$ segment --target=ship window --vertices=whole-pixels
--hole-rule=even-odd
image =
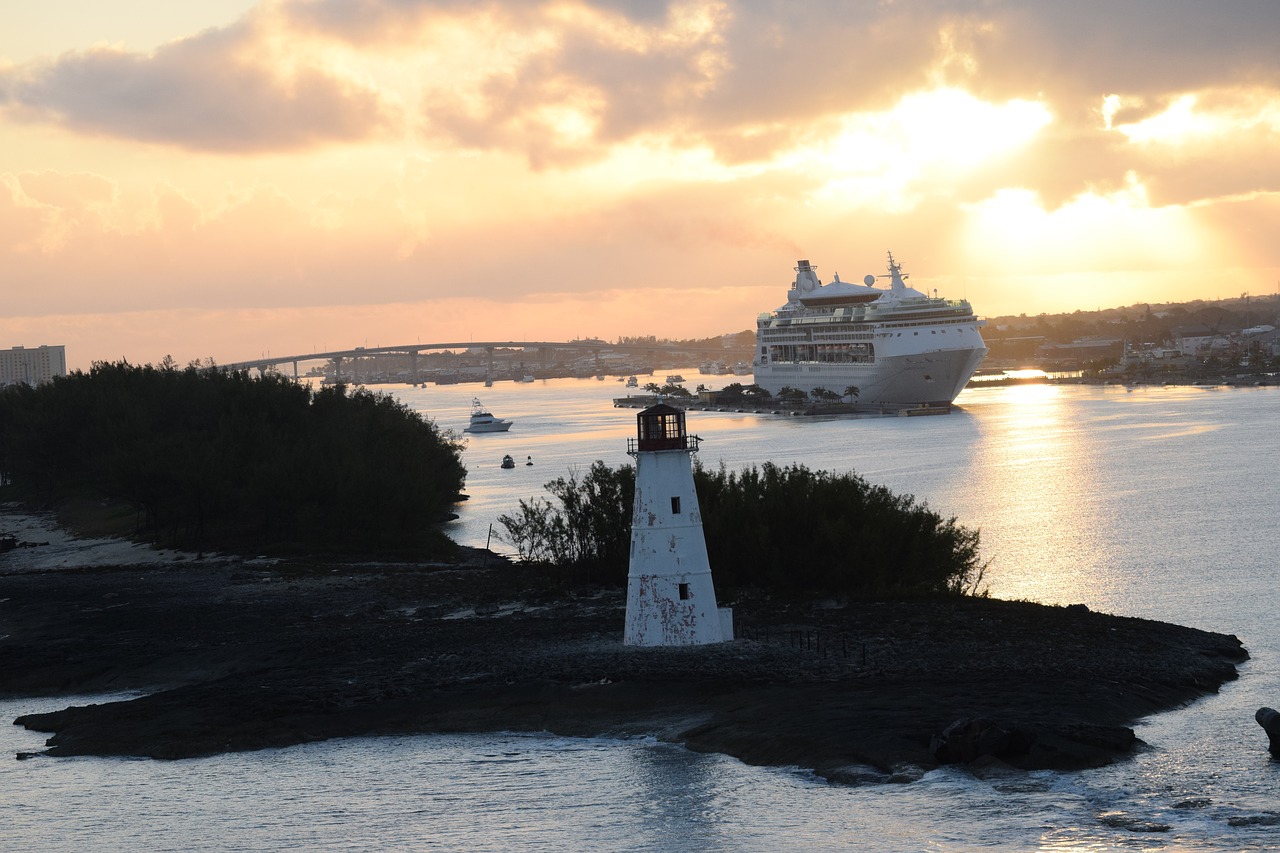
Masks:
[[[687,600],[690,598],[689,583],[679,583],[678,588],[679,600]]]
[[[673,514],[679,514],[681,510],[680,505],[680,496],[672,496],[671,499],[671,510]]]

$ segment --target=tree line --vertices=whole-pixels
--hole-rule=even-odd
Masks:
[[[0,480],[13,495],[48,507],[78,497],[133,509],[135,534],[160,544],[195,549],[310,549],[318,546],[338,550],[412,549],[438,554],[454,547],[436,528],[459,496],[466,476],[456,439],[391,397],[337,385],[315,391],[275,374],[261,377],[192,364],[180,369],[168,358],[159,366],[101,362],[38,387],[15,385],[0,389]]]
[[[839,474],[767,463],[735,472],[694,467],[694,479],[712,572],[718,589],[756,589],[799,596],[818,595],[857,598],[937,594],[982,594],[984,568],[979,555],[979,533],[935,512],[909,495],[897,495],[853,473]],[[571,567],[581,578],[620,584],[627,574],[635,471],[629,464],[613,468],[598,460],[583,474],[572,472],[545,485],[554,501],[543,498],[520,502],[516,513],[499,517],[504,540],[515,546],[524,562]]]
[[[753,403],[767,403],[775,400],[788,405],[803,405],[807,400],[817,403],[831,404],[846,401],[850,404],[860,395],[859,386],[847,385],[841,393],[818,386],[807,391],[789,386],[782,386],[776,395],[757,384],[744,385],[738,382],[734,382],[713,393],[713,402],[720,404]],[[672,398],[690,399],[695,395],[679,383],[666,383],[648,382],[642,388],[652,394]],[[698,384],[695,392],[701,394],[708,391],[705,385]]]

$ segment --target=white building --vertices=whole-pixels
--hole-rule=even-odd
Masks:
[[[692,474],[691,453],[696,452],[699,438],[685,434],[685,412],[662,403],[638,413],[638,438],[629,441],[628,453],[636,458],[636,468],[624,644],[641,646],[704,645],[733,639],[732,610],[717,607],[699,506]]]
[[[33,386],[49,382],[55,377],[66,375],[65,347],[42,345],[35,348],[27,348],[20,346],[0,350],[0,386],[21,383]]]

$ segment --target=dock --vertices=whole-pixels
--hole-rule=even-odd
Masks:
[[[951,413],[951,404],[899,404],[823,403],[797,405],[775,400],[730,402],[677,397],[657,394],[641,394],[612,399],[616,408],[643,409],[661,403],[674,404],[687,411],[720,412],[794,417],[895,416],[907,417],[943,415]]]

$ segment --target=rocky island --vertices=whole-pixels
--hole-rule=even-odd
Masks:
[[[413,564],[221,559],[0,570],[0,694],[9,697],[137,693],[136,697],[18,717],[16,724],[50,734],[48,755],[118,755],[173,759],[359,735],[520,730],[575,736],[648,734],[758,764],[802,766],[841,783],[909,781],[942,762],[1070,769],[1106,764],[1138,746],[1130,725],[1145,715],[1173,709],[1216,691],[1248,656],[1236,637],[1070,607],[962,597],[890,602],[808,603],[742,596],[733,602],[737,640],[697,648],[634,648],[621,645],[625,593],[620,586],[568,590],[556,576],[474,552],[457,564]]]

